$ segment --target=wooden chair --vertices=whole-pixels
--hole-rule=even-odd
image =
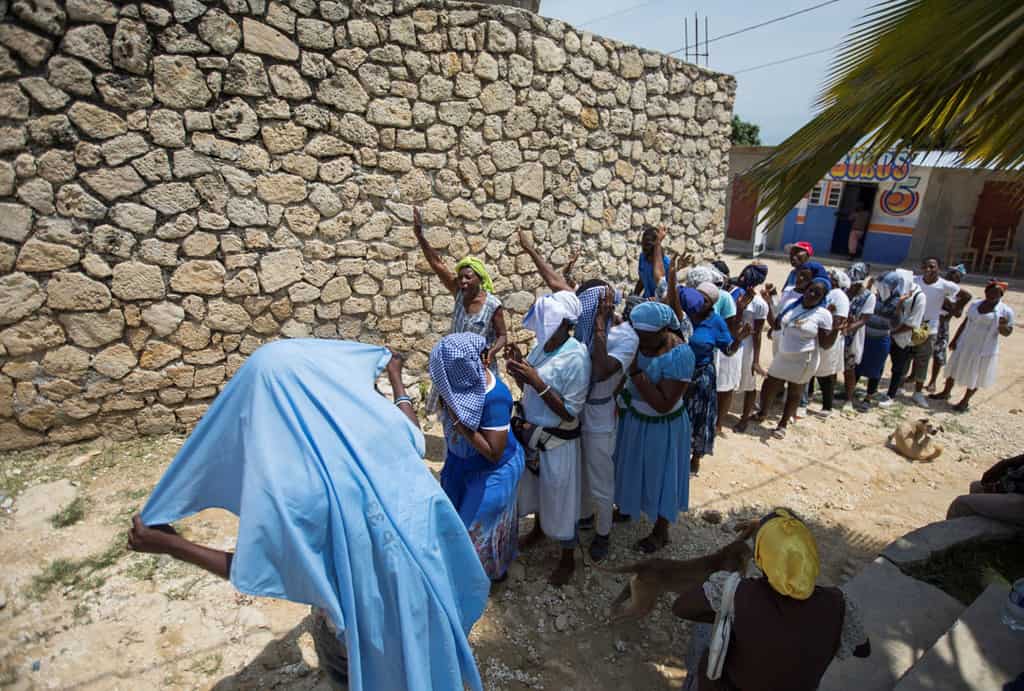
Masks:
[[[1015,273],[1018,260],[1017,252],[1013,245],[1014,237],[1014,227],[1006,227],[1005,232],[1000,233],[997,229],[990,228],[986,237],[985,248],[982,254],[982,268],[985,269],[987,261],[987,272],[991,274],[995,273],[995,265],[1000,262],[1007,262],[1010,266],[1010,274]]]
[[[967,237],[963,245],[955,249],[952,245],[952,238],[951,240],[949,252],[947,253],[946,266],[951,266],[962,263],[967,264],[971,272],[975,272],[975,266],[979,258],[979,252],[977,248],[973,246],[975,238],[975,227],[973,226],[956,226],[952,229],[954,235],[958,229],[968,229]]]

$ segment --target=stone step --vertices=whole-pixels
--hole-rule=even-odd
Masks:
[[[1006,538],[1021,532],[1021,528],[979,516],[970,516],[931,523],[905,535],[892,543],[882,552],[882,556],[901,567],[925,560],[935,554],[965,542]]]
[[[875,560],[842,588],[858,605],[871,643],[872,655],[867,659],[855,658],[833,662],[820,683],[819,691],[890,691],[905,674],[935,643],[949,628],[965,609],[963,604],[935,587],[908,577],[888,560],[880,557]]]
[[[895,687],[894,691],[929,691],[940,688],[946,691],[986,691],[1003,688],[1005,684],[1024,672],[1024,632],[1014,632],[1001,622],[1001,613],[1008,594],[1008,586],[995,582],[987,588],[961,615],[950,628],[907,673]]]

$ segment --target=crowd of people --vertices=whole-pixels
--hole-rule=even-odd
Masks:
[[[484,262],[467,256],[450,269],[425,238],[418,211],[413,230],[429,266],[455,298],[451,327],[430,352],[427,410],[440,416],[447,447],[440,482],[446,506],[424,482],[423,464],[407,465],[424,447],[417,412],[401,381],[401,356],[384,348],[348,343],[315,346],[339,352],[282,351],[293,346],[271,343],[250,359],[209,410],[158,486],[130,535],[132,549],[169,553],[229,579],[244,592],[294,599],[315,606],[317,647],[332,677],[375,688],[456,688],[455,679],[480,688],[466,638],[492,584],[503,581],[519,551],[551,538],[562,548],[548,583],[562,587],[573,577],[581,533],[593,531],[587,550],[594,563],[607,559],[613,525],[647,516],[652,530],[632,548],[652,555],[671,541],[670,527],[689,506],[689,484],[737,405],[736,433],[764,424],[781,398],[784,407],[771,434],[779,439],[806,410],[816,384],[821,393],[820,415],[829,416],[839,406],[891,406],[907,380],[915,405],[929,407],[924,391],[930,364],[932,400],[948,399],[957,384],[965,390],[955,409],[966,410],[976,390],[994,383],[1000,339],[1013,332],[1014,312],[1000,301],[1008,286],[993,278],[977,300],[961,287],[964,267],[942,268],[934,257],[922,263],[920,276],[899,268],[875,277],[863,262],[831,271],[813,259],[813,246],[800,242],[789,247],[792,270],[778,289],[768,281],[768,266],[752,262],[734,275],[722,261],[696,265],[688,254],[672,258],[664,251],[665,229],[643,228],[636,284],[628,295],[599,276],[576,284],[569,264],[557,270],[522,231],[518,240],[548,288],[521,321],[533,337],[526,353],[509,335],[501,302]],[[758,614],[759,637],[789,620],[817,622],[819,656],[806,681],[816,683],[834,654],[868,654],[842,592],[816,588],[817,554],[810,531],[790,511],[778,510],[764,519],[753,550],[762,578],[732,581],[723,606],[724,574],[676,604],[677,615],[704,622],[733,607]],[[175,535],[168,522],[210,506],[226,507],[241,516],[238,553],[208,550]],[[386,368],[394,403],[385,412],[372,382]],[[301,471],[285,470],[273,450],[285,439]],[[392,619],[402,635],[391,645],[373,617]],[[724,674],[737,678],[751,671],[731,657]],[[521,394],[518,402],[500,374],[499,358]],[[886,360],[892,361],[888,390],[878,392]],[[534,515],[532,531],[519,537],[519,518]],[[768,369],[762,367],[765,339],[771,343]],[[945,387],[935,390],[941,368],[946,367]],[[858,397],[857,382],[866,378],[867,394]],[[950,340],[953,323],[967,313]],[[344,636],[340,653],[331,640]],[[224,448],[242,449],[227,459]]]

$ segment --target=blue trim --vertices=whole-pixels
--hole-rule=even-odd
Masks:
[[[873,231],[869,231],[865,237],[862,260],[871,263],[898,265],[902,263],[908,256],[912,239],[912,235],[896,234]]]

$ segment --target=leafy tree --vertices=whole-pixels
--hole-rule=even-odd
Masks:
[[[758,125],[742,120],[739,116],[734,115],[732,121],[732,126],[731,141],[734,145],[741,146],[761,146],[760,133],[760,129]]]
[[[945,149],[958,152],[958,162],[1005,171],[1013,179],[1024,180],[1024,26],[1024,4],[1019,0],[882,0],[876,3],[843,40],[830,64],[830,73],[816,103],[817,115],[779,146],[752,171],[752,182],[759,188],[761,204],[772,222],[779,221],[824,174],[848,152],[857,148],[860,160],[874,160],[891,151]]]

